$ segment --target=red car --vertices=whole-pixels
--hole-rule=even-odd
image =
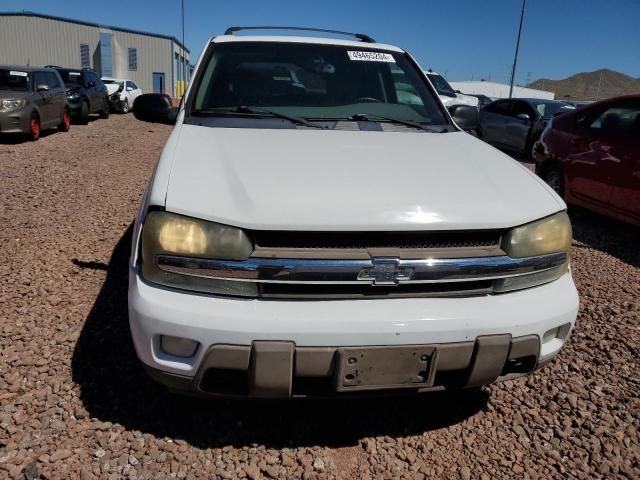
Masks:
[[[632,224],[640,225],[640,95],[631,95],[604,100],[555,117],[548,124],[534,150],[536,173],[548,183],[565,201]]]

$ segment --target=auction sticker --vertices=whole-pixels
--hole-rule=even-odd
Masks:
[[[389,54],[380,52],[362,51],[348,51],[349,58],[353,61],[369,61],[380,62],[395,63],[395,60],[393,56]]]
[[[12,76],[16,76],[27,77],[28,75],[28,73],[27,72],[15,71],[10,71],[10,75]]]

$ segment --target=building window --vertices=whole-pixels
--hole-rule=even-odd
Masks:
[[[89,45],[87,44],[80,44],[80,63],[82,68],[91,68],[89,50]]]
[[[113,70],[112,66],[113,62],[112,53],[112,32],[100,32],[100,58],[101,62],[100,67],[102,77],[103,76],[113,76]]]
[[[133,71],[137,70],[137,49],[135,48],[128,48],[128,70]]]

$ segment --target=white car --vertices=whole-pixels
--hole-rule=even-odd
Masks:
[[[175,124],[146,191],[134,227],[129,283],[129,320],[135,350],[147,372],[173,391],[217,395],[288,398],[292,396],[346,394],[367,390],[437,390],[479,386],[529,373],[551,361],[566,341],[577,315],[578,297],[569,268],[571,229],[564,202],[534,173],[461,129],[477,126],[477,109],[459,105],[451,117],[413,58],[402,49],[359,35],[360,41],[288,36],[234,35],[235,27],[206,44],[182,105],[172,109],[169,97],[152,93],[139,97],[133,111],[138,119]]]
[[[444,78],[439,74],[430,70],[425,71],[425,72],[436,90],[440,99],[445,106],[448,107],[455,105],[467,105],[479,108],[479,98],[472,96],[463,94],[455,91]]]
[[[124,113],[128,113],[133,105],[133,103],[138,96],[142,95],[142,91],[133,81],[126,79],[119,79],[107,77],[103,77],[102,80],[107,87],[111,108]]]

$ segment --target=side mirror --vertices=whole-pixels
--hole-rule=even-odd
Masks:
[[[45,84],[39,84],[41,85],[37,85],[36,90],[38,92],[44,92],[49,91],[49,86]]]
[[[143,94],[137,97],[133,104],[133,112],[135,117],[139,120],[155,123],[160,123],[174,125],[177,117],[178,108],[172,106],[171,99],[168,95],[153,93],[151,94]]]
[[[527,123],[530,122],[531,119],[529,115],[525,113],[519,113],[521,114],[517,114],[516,117],[517,118]]]
[[[91,88],[96,86],[96,83],[93,81],[89,81],[87,84],[87,88]]]
[[[132,91],[135,90],[131,87],[126,87],[126,91]]]
[[[467,105],[453,105],[448,108],[448,110],[456,124],[465,131],[475,131],[479,126],[479,113],[478,108]]]

